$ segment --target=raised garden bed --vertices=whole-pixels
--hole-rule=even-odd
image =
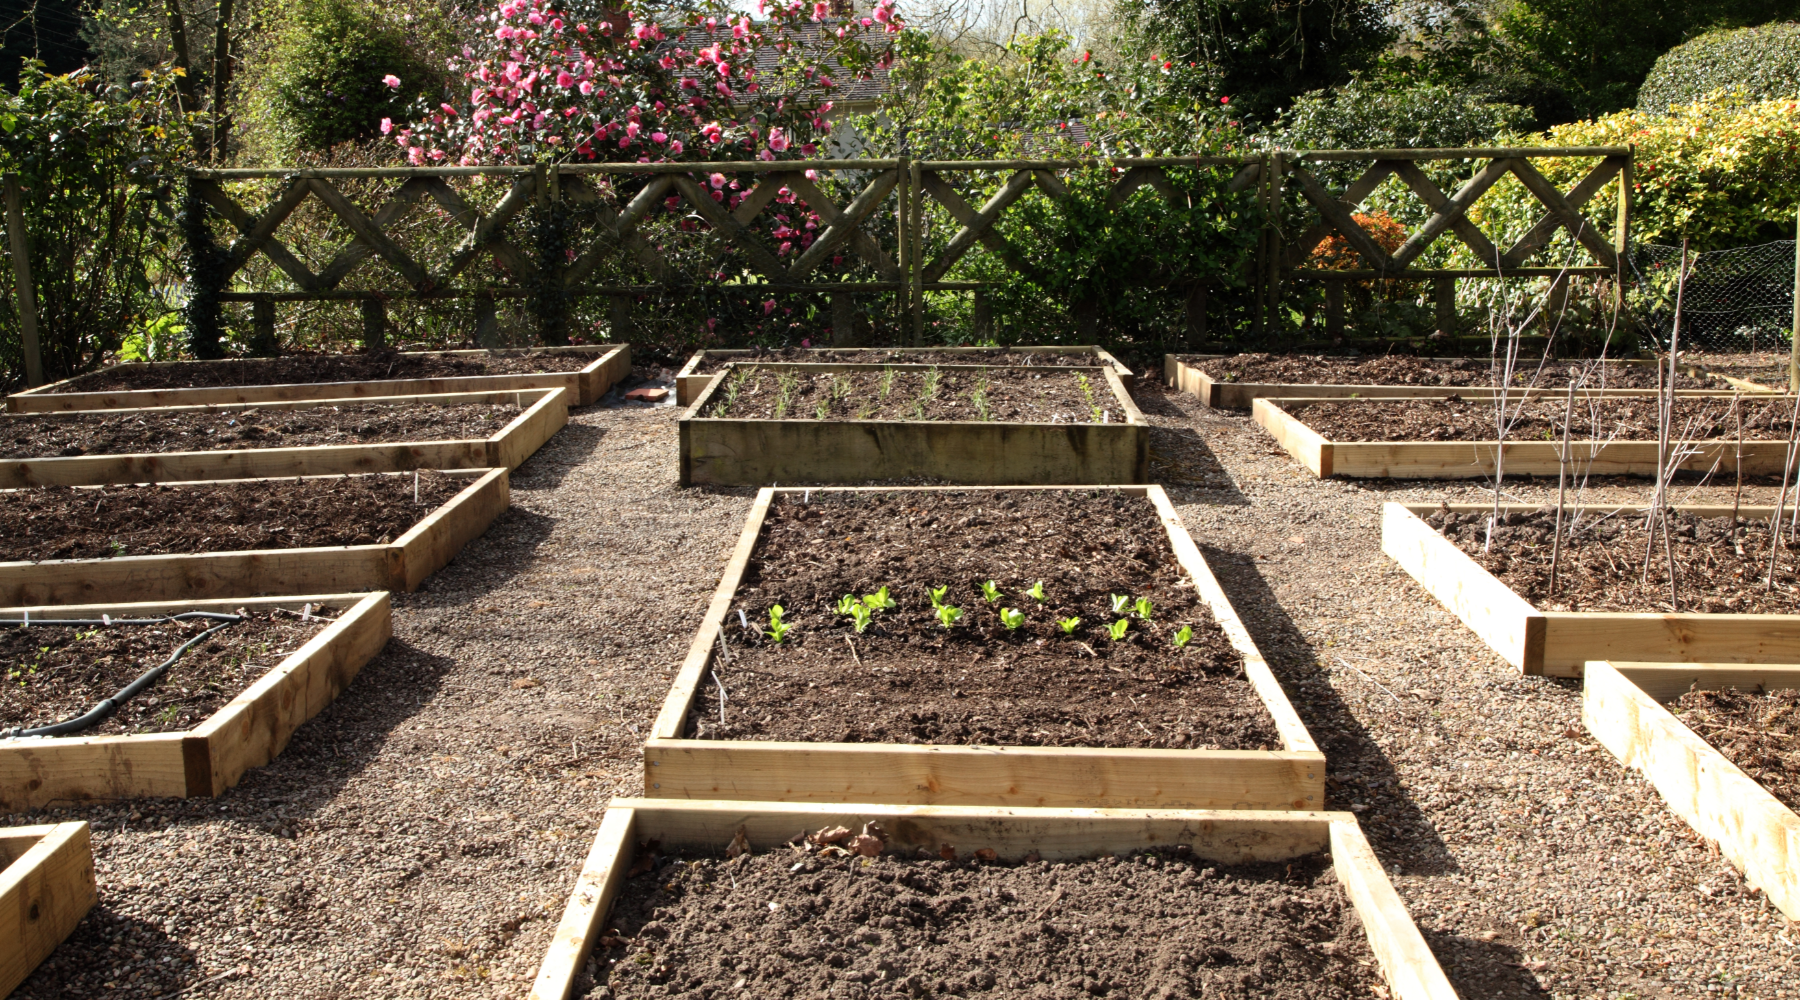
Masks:
[[[809,996],[848,995],[979,996],[1256,996],[1321,999],[1383,995],[1399,1000],[1452,1000],[1456,995],[1350,813],[952,807],[614,799],[608,809],[530,994],[530,1000],[687,995]]]
[[[406,471],[428,469],[516,468],[567,423],[569,391],[562,389],[496,393],[469,393],[362,401],[325,400],[0,416],[0,488],[52,485],[74,486]]]
[[[276,358],[122,364],[8,396],[7,409],[14,413],[327,399],[339,399],[560,388],[568,389],[575,405],[590,405],[630,371],[629,345],[593,345],[523,350],[480,350],[332,355],[294,355]]]
[[[1092,489],[763,489],[645,748],[647,794],[652,797],[906,802],[928,804],[1306,809],[1323,802],[1324,760],[1159,486]],[[888,586],[893,608],[868,611],[878,600],[858,599],[871,618],[862,633],[836,606],[844,594],[868,595]],[[780,604],[790,632],[777,644],[760,627]],[[1151,616],[1111,610],[1112,596],[1149,599]],[[963,612],[947,629],[932,604],[933,596]],[[991,577],[1002,595],[990,602],[981,591]]]
[[[1196,394],[1209,407],[1247,409],[1259,398],[1410,398],[1443,396],[1447,389],[1469,396],[1492,391],[1492,366],[1486,358],[1425,358],[1396,355],[1347,357],[1302,355],[1167,355],[1164,364],[1165,381],[1179,390]],[[1621,395],[1655,394],[1658,376],[1653,362],[1613,361],[1607,368],[1606,392]],[[1566,385],[1571,369],[1582,362],[1552,361],[1539,374],[1536,357],[1519,363],[1524,373],[1514,380],[1521,389],[1534,378],[1539,389],[1551,390]],[[1730,392],[1732,385],[1691,367],[1678,377],[1677,392],[1698,394]]]
[[[1793,708],[1800,682],[1800,666],[1724,666],[1707,663],[1654,664],[1597,660],[1587,664],[1583,695],[1583,721],[1591,733],[1626,766],[1643,773],[1675,812],[1724,855],[1791,920],[1800,920],[1800,819],[1795,780],[1798,768],[1789,763],[1800,732]]]
[[[1148,476],[1148,426],[1115,372],[1107,368],[1030,370],[973,366],[756,365],[733,369],[709,386],[680,419],[681,485],[767,485],[785,482],[842,484],[904,480],[996,485],[1033,484],[1139,483]]]
[[[1019,346],[1003,348],[958,347],[928,348],[801,348],[696,351],[677,375],[677,403],[689,406],[728,364],[737,363],[926,364],[1017,366],[1109,367],[1117,373],[1126,389],[1132,388],[1134,373],[1108,352],[1096,346]]]
[[[88,822],[81,821],[47,825],[0,828],[0,998],[9,995],[75,928],[98,900]]]
[[[1454,479],[1491,477],[1503,448],[1506,474],[1557,475],[1562,466],[1561,424],[1566,402],[1549,395],[1507,407],[1525,415],[1513,425],[1504,444],[1495,439],[1493,401],[1456,398],[1385,400],[1256,399],[1252,417],[1295,459],[1317,477]],[[1703,473],[1716,469],[1748,475],[1779,474],[1785,458],[1793,397],[1744,399],[1745,437],[1739,449],[1730,398],[1678,398],[1674,427],[1694,435],[1678,470]],[[1571,472],[1595,475],[1656,475],[1659,451],[1653,398],[1577,398],[1568,453]],[[1597,427],[1586,426],[1591,407],[1599,407],[1601,418]]]
[[[506,469],[344,477],[240,480],[168,485],[66,488],[42,487],[0,493],[0,560],[0,604],[22,606],[149,600],[174,601],[234,595],[340,593],[368,590],[413,590],[476,537],[509,505]]]
[[[38,808],[57,802],[135,798],[215,796],[236,783],[247,770],[267,763],[280,753],[296,729],[333,701],[392,635],[388,593],[358,594],[0,610],[0,655],[7,688],[0,696],[0,813]],[[245,615],[189,649],[149,686],[97,726],[67,735],[6,737],[13,728],[43,726],[78,717],[222,621],[203,619],[163,624],[103,624],[110,620],[149,620],[187,612]],[[98,620],[100,625],[64,626],[42,624],[46,621]]]
[[[1762,572],[1767,568],[1767,526],[1772,508],[1745,506],[1738,511],[1744,526],[1735,538],[1719,527],[1731,518],[1730,506],[1683,505],[1674,540],[1680,610],[1670,610],[1664,550],[1659,541],[1652,556],[1648,584],[1641,583],[1645,545],[1639,507],[1585,507],[1580,514],[1591,521],[1610,516],[1604,527],[1580,534],[1576,546],[1566,542],[1559,557],[1566,586],[1554,599],[1546,595],[1553,513],[1532,505],[1502,505],[1492,553],[1480,554],[1491,504],[1407,505],[1388,503],[1383,506],[1382,549],[1506,661],[1527,674],[1579,677],[1584,661],[1601,659],[1654,662],[1800,662],[1800,601],[1792,556],[1779,563],[1774,594],[1764,592]],[[1450,538],[1426,519],[1451,523],[1459,539]],[[1747,583],[1732,575],[1738,565],[1754,566]],[[1734,543],[1743,545],[1745,556],[1736,556]]]

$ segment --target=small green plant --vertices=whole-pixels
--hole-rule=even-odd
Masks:
[[[929,590],[931,603],[934,608],[940,608],[944,606],[947,598],[948,586],[944,586],[934,587]]]
[[[773,605],[769,610],[770,624],[765,633],[774,643],[781,643],[792,624],[783,621],[784,609],[781,605]]]
[[[1030,588],[1026,591],[1026,595],[1040,602],[1045,600],[1046,596],[1043,585],[1043,581],[1039,580]]]
[[[1134,611],[1138,618],[1145,621],[1150,621],[1152,618],[1152,601],[1148,598],[1138,598],[1134,603]]]
[[[1176,648],[1183,648],[1192,640],[1193,632],[1190,626],[1184,625],[1173,635],[1173,643]]]
[[[714,416],[726,416],[735,405],[740,391],[745,383],[756,371],[755,365],[748,368],[736,370],[731,377],[727,379],[720,404],[713,411]]]
[[[859,420],[867,420],[873,414],[874,410],[872,406],[865,404],[858,409],[856,419]]]
[[[171,704],[162,710],[158,716],[158,721],[163,724],[172,723],[177,719],[180,713],[180,704]]]
[[[1080,388],[1089,406],[1094,422],[1098,423],[1103,421],[1104,414],[1102,408],[1096,403],[1093,389],[1090,381],[1086,375],[1078,373],[1076,377]]]
[[[963,615],[962,610],[956,607],[947,605],[942,605],[937,608],[936,615],[942,626],[947,629],[952,627]]]
[[[1064,633],[1072,636],[1083,620],[1078,617],[1071,617],[1064,619],[1058,619],[1057,623]]]
[[[889,596],[889,588],[884,585],[876,593],[863,596],[863,604],[872,610],[886,610],[895,607],[897,603]]]
[[[127,546],[115,538],[110,541],[111,556],[123,556],[127,550]]]
[[[847,399],[853,387],[848,375],[840,374],[833,378],[828,398],[834,403]]]
[[[1015,630],[1022,625],[1026,617],[1024,613],[1016,609],[1006,608],[1000,611],[1000,619],[1003,625],[1009,630]]]
[[[1111,603],[1111,610],[1113,614],[1124,614],[1131,605],[1131,598],[1127,595],[1120,595],[1114,594],[1109,596]]]
[[[797,375],[790,370],[784,370],[777,375],[778,391],[774,409],[774,419],[783,419],[788,411],[794,394],[797,389]]]
[[[879,389],[880,397],[883,401],[889,395],[897,375],[897,369],[891,368],[884,369],[879,382]]]
[[[990,603],[998,601],[1003,595],[993,580],[989,580],[982,584],[981,589],[984,598]]]
[[[835,607],[836,613],[843,616],[848,616],[852,614],[854,608],[860,606],[860,602],[852,594],[845,594],[837,603]]]
[[[975,387],[970,394],[971,401],[981,421],[990,421],[991,417],[988,399],[989,382],[985,374],[979,378]]]
[[[815,417],[819,420],[826,420],[830,413],[830,403],[829,399],[824,399],[819,402],[815,408]]]
[[[852,619],[855,632],[860,634],[865,631],[872,619],[873,615],[869,609],[860,603],[852,607],[848,613]]]
[[[1108,626],[1108,630],[1112,639],[1117,640],[1123,639],[1129,627],[1129,619],[1120,619]]]

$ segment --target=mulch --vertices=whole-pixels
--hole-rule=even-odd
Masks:
[[[497,403],[440,405],[357,404],[299,409],[259,409],[165,412],[142,410],[125,413],[88,413],[13,414],[0,417],[0,458],[24,458],[204,451],[438,440],[484,439],[499,431],[522,412],[517,405]]]
[[[366,354],[294,354],[271,358],[245,358],[110,368],[80,376],[56,388],[57,393],[175,389],[252,385],[297,384],[543,373],[577,371],[594,361],[599,355],[557,353],[497,354],[485,356],[424,355],[385,351]]]
[[[1124,422],[1123,412],[1104,377],[1054,369],[1033,372],[999,368],[972,373],[932,367],[826,373],[746,366],[729,375],[715,390],[702,416],[744,419],[873,420],[939,420],[1068,423]]]
[[[1785,689],[1765,692],[1730,690],[1686,692],[1670,708],[1676,717],[1791,809],[1800,810],[1800,691]]]
[[[1424,358],[1407,355],[1348,356],[1244,354],[1221,357],[1186,355],[1180,359],[1201,369],[1211,380],[1238,383],[1267,384],[1479,387],[1495,385],[1500,368],[1488,358]],[[1545,360],[1531,356],[1517,360],[1510,386],[1561,387],[1574,378],[1590,388],[1659,388],[1657,366],[1614,362]],[[1677,373],[1676,388],[1707,388],[1730,391],[1722,381]]]
[[[1597,398],[1569,400],[1555,397],[1510,400],[1502,416],[1498,401],[1446,399],[1356,400],[1277,404],[1329,441],[1491,441],[1503,439],[1510,441],[1562,441],[1566,421],[1571,441],[1656,441],[1660,436],[1656,398]],[[1738,416],[1742,415],[1744,440],[1788,440],[1797,413],[1794,399],[1677,397],[1670,424],[1672,441],[1736,440]]]
[[[763,362],[857,364],[988,365],[1015,367],[1092,367],[1102,365],[1101,361],[1092,352],[1064,351],[1025,352],[1002,349],[978,350],[953,354],[892,348],[854,349],[809,349],[789,348],[752,348],[748,354],[730,355],[711,353],[703,357],[692,373],[702,374],[720,371],[726,364]]]

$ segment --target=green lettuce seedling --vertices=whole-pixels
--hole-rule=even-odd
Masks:
[[[1122,640],[1129,626],[1129,619],[1121,619],[1108,626],[1109,633],[1112,639],[1117,640]]]
[[[775,643],[781,643],[791,625],[783,621],[784,611],[783,607],[779,605],[773,605],[769,611],[770,624],[765,634]]]
[[[982,594],[989,603],[999,601],[1003,595],[993,580],[989,580],[981,585]]]
[[[945,606],[945,602],[947,595],[948,585],[936,587],[930,589],[930,597],[933,608],[941,608]]]
[[[1176,648],[1183,648],[1191,641],[1193,633],[1191,627],[1184,625],[1181,629],[1176,632],[1173,638],[1173,642]]]
[[[1010,630],[1016,629],[1025,621],[1025,614],[1017,609],[1005,608],[1000,613],[1000,618],[1003,625]]]
[[[872,613],[863,604],[859,603],[852,607],[849,614],[853,621],[855,631],[859,634],[863,633],[873,618]]]
[[[1043,585],[1043,581],[1039,580],[1030,588],[1026,591],[1026,595],[1038,601],[1044,601],[1046,596]]]
[[[864,596],[863,601],[864,605],[872,610],[886,610],[895,607],[897,603],[889,596],[889,588],[884,584],[876,593]]]
[[[1115,614],[1124,614],[1131,605],[1131,598],[1127,595],[1120,595],[1115,594],[1109,595],[1111,603],[1111,611]]]
[[[1057,623],[1065,634],[1074,634],[1075,630],[1081,623],[1082,619],[1078,617],[1072,617],[1065,619],[1058,619]]]
[[[853,609],[860,606],[860,602],[851,594],[845,594],[838,602],[835,609],[837,614],[845,616],[849,616],[853,614]]]
[[[947,629],[953,626],[963,613],[961,609],[947,605],[940,605],[937,609],[937,616],[943,627]]]
[[[1147,621],[1151,620],[1152,616],[1152,601],[1147,598],[1138,598],[1134,603],[1135,614],[1141,619]]]

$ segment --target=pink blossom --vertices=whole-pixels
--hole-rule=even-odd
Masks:
[[[805,171],[805,176],[808,180],[815,181],[819,180],[819,175],[816,169],[809,169]]]
[[[650,139],[659,144],[667,143],[668,137],[665,133],[659,131],[651,133]]]
[[[414,146],[408,149],[408,160],[411,165],[419,166],[424,164],[425,152],[422,148]]]
[[[494,37],[499,40],[507,40],[513,37],[513,30],[510,26],[502,25],[495,29],[494,33]]]
[[[380,132],[385,135],[390,133],[395,125],[390,118],[383,118],[380,123]]]
[[[773,153],[767,149],[762,149],[758,155],[758,159],[765,161],[772,161],[774,157]]]
[[[802,347],[809,348],[811,347],[810,339],[802,339]]]
[[[600,22],[599,29],[602,35],[609,36],[613,33],[613,25],[609,22]]]
[[[576,28],[577,32],[584,35],[589,33],[589,27],[584,23],[579,23]]]
[[[790,142],[782,129],[778,128],[772,128],[769,133],[768,142],[769,148],[777,152],[783,152],[789,148]]]
[[[893,16],[890,3],[884,2],[878,5],[874,13],[875,20],[884,24],[891,23]]]
[[[589,80],[583,80],[579,85],[579,91],[584,95],[593,95],[595,88],[593,82]]]
[[[439,161],[443,160],[446,154],[442,150],[433,149],[427,154],[429,158],[435,161]]]
[[[676,139],[669,143],[669,154],[679,156],[684,152],[684,145],[681,140]]]
[[[709,184],[715,190],[724,188],[726,181],[726,177],[722,173],[716,172],[709,175]]]
[[[813,3],[813,13],[812,20],[817,21],[822,21],[829,11],[829,3],[822,1]]]
[[[772,314],[777,306],[777,302],[773,298],[762,303],[765,316]]]
[[[750,20],[746,17],[741,19],[733,28],[733,36],[735,40],[742,40],[748,36],[750,29]]]
[[[440,107],[445,114],[450,117],[457,117],[458,113],[454,107],[447,103],[440,103]]]
[[[722,95],[728,98],[734,96],[733,92],[728,85],[723,82],[714,83],[714,89]]]
[[[573,87],[576,82],[576,78],[566,70],[562,70],[557,73],[556,82],[559,87],[566,89]]]
[[[791,252],[793,248],[793,244],[790,240],[789,242],[782,242],[778,249],[778,256],[784,256]]]
[[[527,16],[527,21],[532,24],[541,25],[545,23],[545,19],[541,13],[534,11]]]
[[[564,22],[559,18],[553,18],[550,22],[550,26],[554,32],[560,33],[564,27]]]
[[[383,83],[391,89],[397,90],[400,86],[401,82],[399,78],[391,73],[383,77]]]

